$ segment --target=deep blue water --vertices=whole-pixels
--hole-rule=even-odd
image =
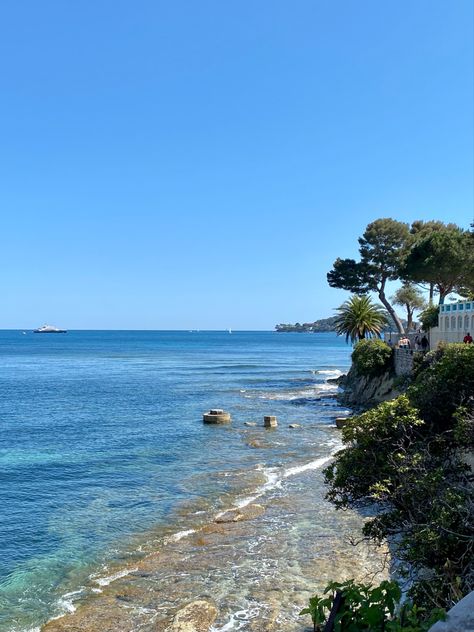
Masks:
[[[260,423],[264,414],[278,414],[282,436],[289,432],[288,423],[298,421],[314,436],[320,426],[323,434],[336,404],[319,396],[330,394],[326,379],[349,366],[351,349],[333,334],[278,334],[271,332],[190,332],[81,331],[60,335],[36,335],[19,331],[0,331],[0,630],[28,630],[65,610],[61,595],[78,587],[90,574],[127,555],[142,535],[159,526],[177,525],[177,511],[185,502],[216,502],[231,490],[227,479],[211,474],[256,465],[256,458],[239,436],[244,421],[254,420]],[[202,425],[202,413],[211,407],[221,407],[231,412],[234,421],[229,429]],[[282,462],[283,454],[275,450],[265,455],[265,465]]]

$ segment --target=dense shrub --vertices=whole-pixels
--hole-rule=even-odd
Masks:
[[[380,585],[375,587],[369,584],[357,583],[350,580],[343,583],[331,582],[324,591],[324,595],[310,598],[308,607],[301,611],[299,615],[310,615],[313,622],[314,630],[321,630],[321,626],[327,624],[334,601],[339,593],[339,605],[334,622],[334,630],[341,632],[425,632],[437,621],[446,617],[444,610],[438,609],[429,610],[418,607],[407,600],[401,605],[402,593],[398,584],[394,581],[383,581]]]
[[[425,310],[421,312],[419,316],[422,327],[424,331],[428,331],[430,328],[437,327],[439,323],[439,306],[428,306]]]
[[[453,429],[456,422],[456,412],[460,406],[469,408],[474,406],[474,345],[459,343],[461,344],[446,344],[441,346],[436,350],[427,354],[422,367],[408,393],[410,401],[419,409],[421,417],[435,426],[434,431],[448,431]]]
[[[377,542],[389,538],[399,565],[398,570],[412,582],[410,593],[418,604],[448,607],[474,588],[474,476],[462,453],[473,446],[474,410],[474,345],[453,344],[444,346],[427,355],[413,383],[406,394],[351,419],[343,431],[343,440],[347,448],[336,454],[334,462],[324,471],[329,488],[327,497],[339,508],[377,505],[380,510],[375,517],[366,521],[363,531],[365,536]]]
[[[393,491],[394,477],[400,467],[404,465],[404,458],[408,448],[420,436],[420,431],[424,423],[418,416],[418,412],[410,403],[405,394],[396,399],[386,402],[358,416],[349,419],[342,431],[343,442],[350,447],[337,453],[336,458],[325,471],[326,479],[330,486],[327,496],[338,508],[363,505],[367,500],[380,501],[381,488],[379,483],[384,480],[385,490],[389,495]]]
[[[389,370],[392,366],[392,358],[393,352],[389,345],[379,339],[365,339],[357,343],[352,354],[352,360],[357,373],[364,376],[378,376]]]

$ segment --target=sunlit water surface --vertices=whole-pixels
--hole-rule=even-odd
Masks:
[[[351,349],[333,334],[281,334],[262,332],[70,332],[65,335],[50,335],[0,331],[0,418],[1,426],[0,455],[0,631],[27,631],[54,617],[73,611],[91,596],[106,588],[112,577],[125,576],[117,582],[132,581],[131,570],[157,549],[164,551],[160,569],[153,567],[154,585],[161,588],[153,602],[134,609],[156,623],[167,593],[170,575],[175,583],[170,601],[208,592],[218,599],[221,610],[215,630],[252,629],[252,622],[261,615],[277,617],[281,629],[296,629],[298,603],[291,595],[291,590],[310,591],[319,577],[330,577],[336,548],[340,568],[353,566],[354,560],[342,537],[360,526],[360,517],[336,513],[325,501],[321,469],[340,442],[333,420],[341,410],[334,398],[336,386],[326,381],[348,369]],[[219,511],[260,502],[266,512],[256,520],[231,526],[228,532],[208,530]],[[233,423],[227,427],[203,426],[202,413],[213,406],[231,411]],[[271,614],[265,582],[271,582],[289,597]],[[264,414],[278,415],[279,429],[267,431],[261,427]],[[192,559],[196,572],[183,571],[183,556]]]

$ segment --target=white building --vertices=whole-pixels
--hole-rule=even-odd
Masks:
[[[462,342],[465,336],[469,331],[474,338],[474,301],[463,300],[456,303],[440,305],[439,316],[439,326],[430,330],[430,348],[435,349],[439,341],[450,342]]]

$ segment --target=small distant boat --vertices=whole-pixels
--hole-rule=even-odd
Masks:
[[[67,330],[63,329],[60,329],[51,325],[42,325],[44,326],[38,328],[34,330],[34,333],[67,333]]]
[[[229,327],[228,332],[230,334],[232,334],[232,331]]]

